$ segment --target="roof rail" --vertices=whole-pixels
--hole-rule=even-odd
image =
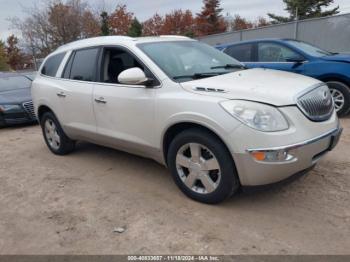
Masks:
[[[67,44],[62,45],[56,49],[58,50],[64,47],[71,46],[69,45],[74,45],[76,43],[81,42],[90,41],[94,39],[109,38],[115,38],[126,39],[130,40],[135,39],[135,38],[127,36],[123,36],[114,35],[110,36],[102,36],[87,38],[81,39],[67,43]]]
[[[178,35],[161,35],[158,37],[167,37],[178,38],[185,39],[189,39],[189,37]]]

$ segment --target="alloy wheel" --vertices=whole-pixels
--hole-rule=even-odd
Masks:
[[[211,193],[216,190],[220,182],[221,178],[221,172],[219,163],[215,155],[206,147],[200,144],[196,143],[189,143],[182,146],[178,151],[176,158],[176,166],[178,174],[184,184],[188,188],[193,191],[197,193],[203,194],[207,194]]]
[[[330,92],[333,98],[336,112],[340,111],[344,106],[345,102],[345,98],[343,94],[339,91],[336,89],[330,88]]]
[[[57,150],[59,149],[61,141],[61,139],[57,131],[57,128],[53,120],[49,119],[48,118],[45,122],[45,124],[44,129],[46,138],[48,142],[48,143],[52,149]]]

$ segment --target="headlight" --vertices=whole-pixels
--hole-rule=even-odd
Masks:
[[[19,105],[0,105],[0,112],[15,112],[22,111],[22,107]]]
[[[285,130],[289,128],[288,123],[280,111],[274,107],[261,103],[242,100],[231,100],[227,101],[224,101],[220,103],[223,108],[229,113],[245,124],[252,128],[262,131],[269,132]]]

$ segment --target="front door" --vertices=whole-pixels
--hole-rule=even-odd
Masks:
[[[300,62],[296,62],[297,60],[302,61],[305,59],[302,56],[289,48],[277,43],[269,42],[262,42],[257,44],[257,55],[256,62],[252,62],[245,64],[249,67],[260,68],[265,68],[278,70],[287,71],[295,73],[304,73],[304,63]]]
[[[93,95],[93,105],[97,123],[97,131],[104,144],[116,146],[124,150],[143,153],[150,149],[154,143],[155,111],[154,113],[156,88],[147,88],[142,85],[127,85],[119,83],[118,76],[121,72],[129,68],[138,67],[145,71],[146,75],[150,73],[135,57],[125,49],[112,47],[114,48],[104,48],[101,63],[100,81],[95,85]]]

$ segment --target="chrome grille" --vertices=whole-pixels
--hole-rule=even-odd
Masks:
[[[36,119],[33,103],[34,102],[31,101],[23,103],[23,106],[26,112],[29,116],[30,118],[35,119]]]
[[[298,98],[297,104],[300,109],[310,120],[315,121],[323,121],[329,119],[333,112],[334,108],[334,104],[332,96],[327,86],[323,85],[312,90]]]

